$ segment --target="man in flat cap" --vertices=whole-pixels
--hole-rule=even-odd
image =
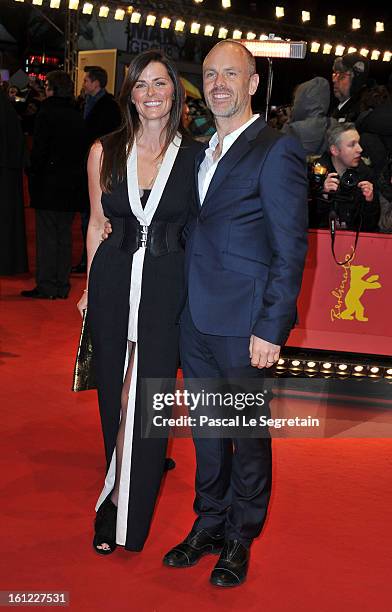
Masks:
[[[338,104],[331,114],[335,118],[340,122],[348,121],[354,123],[360,112],[360,102],[362,94],[366,90],[369,71],[369,62],[365,57],[357,53],[351,53],[335,59],[333,66],[332,79],[334,96],[338,100]]]

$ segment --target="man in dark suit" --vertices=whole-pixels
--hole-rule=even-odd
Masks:
[[[85,103],[83,112],[83,116],[85,121],[85,129],[87,144],[87,152],[96,140],[118,128],[121,122],[121,115],[119,107],[113,95],[106,91],[106,87],[108,78],[106,70],[99,66],[86,66],[84,70],[86,74],[83,83],[83,87],[85,94]],[[89,207],[87,202],[87,210],[81,213],[82,230],[84,245],[83,251],[80,263],[71,269],[73,273],[85,273],[87,269],[87,263],[86,240],[89,217]]]
[[[185,379],[258,378],[278,360],[281,346],[286,340],[296,318],[296,301],[300,287],[307,245],[307,181],[305,153],[297,141],[270,128],[260,116],[252,114],[251,101],[259,82],[254,58],[244,46],[234,41],[221,41],[208,53],[203,65],[204,92],[207,103],[215,118],[217,131],[196,162],[195,186],[197,203],[189,228],[186,245],[186,264],[188,288],[188,300],[181,318],[181,360]],[[210,579],[213,585],[224,587],[240,585],[246,578],[251,541],[259,535],[265,520],[271,491],[271,441],[269,436],[229,439],[222,429],[222,439],[194,438],[197,462],[195,510],[198,516],[189,535],[165,555],[164,564],[170,567],[183,568],[196,564],[201,556],[208,553],[221,553]]]

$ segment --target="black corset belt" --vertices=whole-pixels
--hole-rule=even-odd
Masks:
[[[182,246],[181,237],[183,228],[183,224],[158,221],[154,221],[148,226],[140,225],[138,221],[132,217],[127,217],[119,218],[115,217],[110,220],[112,228],[112,232],[109,237],[110,243],[131,254],[135,253],[139,247],[145,247],[153,256],[157,257],[181,250]]]

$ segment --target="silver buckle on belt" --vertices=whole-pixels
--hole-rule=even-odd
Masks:
[[[147,244],[148,231],[148,227],[150,226],[144,225],[140,225],[141,238],[140,242],[140,246],[145,248]]]

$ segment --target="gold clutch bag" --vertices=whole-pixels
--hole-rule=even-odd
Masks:
[[[83,319],[76,359],[74,370],[72,390],[76,392],[81,391],[95,389],[96,387],[95,377],[92,360],[93,355],[92,350],[92,344],[87,319],[87,308],[83,313]]]

